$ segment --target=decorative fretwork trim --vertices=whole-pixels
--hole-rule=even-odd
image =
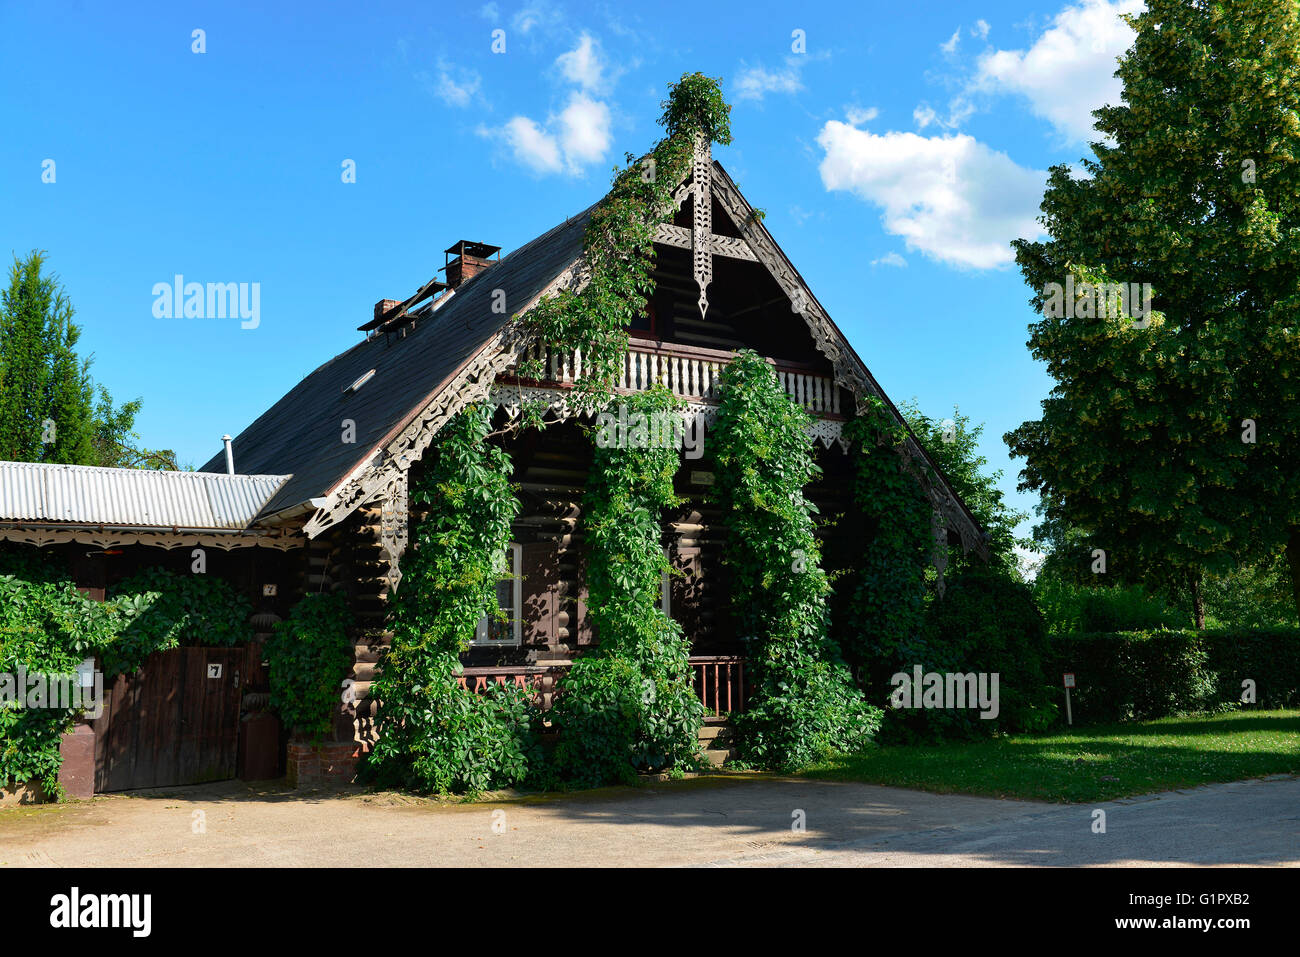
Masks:
[[[888,403],[887,397],[836,330],[831,319],[812,294],[787,258],[752,214],[752,210],[724,174],[712,178],[713,195],[757,257],[759,263],[765,267],[791,301],[793,311],[803,317],[818,349],[834,365],[836,384],[850,390],[860,412],[866,396],[872,396]],[[908,469],[914,474],[931,502],[942,514],[947,524],[958,532],[964,549],[987,557],[987,548],[976,526],[945,482],[933,475],[929,460],[909,431],[905,443]]]
[[[514,321],[491,338],[477,354],[411,421],[378,455],[372,457],[329,496],[329,504],[318,510],[303,528],[310,539],[337,525],[356,509],[372,502],[392,486],[399,473],[404,473],[419,460],[442,426],[470,404],[485,400],[498,375],[515,364],[529,342],[517,320],[543,298],[565,290],[577,292],[590,281],[590,271],[579,257],[517,312]]]
[[[72,543],[92,545],[102,549],[114,548],[126,545],[139,545],[169,549],[181,547],[196,547],[215,548],[226,551],[236,548],[263,547],[285,551],[306,546],[306,539],[299,535],[263,533],[229,535],[137,532],[119,529],[101,531],[87,530],[43,529],[0,527],[0,540],[19,542],[37,547]]]
[[[712,252],[709,246],[709,238],[712,234],[712,169],[711,142],[706,135],[697,132],[696,136],[693,165],[692,240],[694,274],[699,290],[698,302],[702,319],[706,314],[708,305],[707,288],[713,277]]]
[[[859,409],[867,395],[888,402],[888,398],[835,329],[830,317],[812,295],[788,259],[754,217],[753,211],[725,175],[714,175],[710,144],[697,142],[690,183],[683,182],[673,195],[678,208],[688,194],[693,198],[691,234],[695,277],[700,289],[701,314],[707,310],[706,289],[712,279],[712,255],[721,254],[753,259],[765,267],[791,301],[793,311],[803,317],[819,351],[833,364],[836,383],[853,393]],[[363,463],[329,496],[330,504],[316,512],[303,529],[311,539],[342,521],[357,508],[376,499],[421,456],[440,428],[467,405],[489,397],[497,374],[513,365],[528,343],[518,319],[543,298],[564,289],[577,292],[590,280],[590,272],[581,256],[515,315],[515,322],[492,339],[447,387],[441,390],[396,439]],[[906,465],[950,527],[958,532],[965,550],[988,556],[981,534],[945,482],[930,480],[933,474],[928,458],[909,432],[906,442]],[[715,196],[743,239],[718,236],[712,232],[712,201]],[[845,447],[838,420],[818,420],[809,431],[828,448],[834,441]],[[557,392],[546,399],[561,416],[568,417],[568,401]],[[701,413],[708,419],[710,405],[701,403]],[[503,399],[502,408],[519,405]],[[676,226],[666,233],[677,240]]]
[[[711,234],[703,238],[705,247],[711,254],[750,261],[757,261],[757,256],[743,239]],[[682,227],[670,224],[662,224],[656,230],[655,241],[662,244],[688,250],[693,248],[694,238],[692,231]]]
[[[408,542],[408,471],[401,471],[394,477],[385,491],[380,512],[381,547],[389,567],[386,577],[390,592],[395,592],[402,577],[400,561]]]

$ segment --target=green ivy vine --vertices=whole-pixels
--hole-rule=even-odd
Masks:
[[[253,611],[251,601],[226,581],[216,576],[178,573],[162,568],[150,568],[122,581],[110,590],[110,600],[101,606],[102,613],[115,622],[111,635],[98,649],[105,675],[128,674],[137,671],[149,654],[190,644],[214,647],[228,647],[246,643],[253,635],[250,619]]]
[[[689,174],[697,133],[722,146],[730,143],[729,107],[721,93],[720,80],[691,72],[672,85],[659,122],[667,133],[644,158],[627,155],[627,166],[615,174],[611,190],[594,209],[584,234],[584,264],[589,271],[589,283],[578,292],[563,291],[538,303],[526,316],[525,329],[537,340],[560,350],[582,349],[583,362],[571,399],[576,408],[592,412],[608,402],[628,348],[627,330],[653,292],[654,237],[657,227],[672,214],[674,189]],[[546,406],[535,403],[524,405],[523,425],[541,426]],[[543,378],[541,360],[521,361],[516,371],[524,378]]]
[[[633,781],[637,772],[694,766],[704,708],[693,690],[688,640],[677,623],[660,608],[661,581],[670,568],[661,546],[661,510],[679,503],[672,484],[679,464],[679,449],[631,441],[606,447],[596,444],[582,514],[588,545],[588,607],[600,641],[595,651],[579,658],[570,668],[551,716],[561,734],[555,754],[558,775],[581,786]],[[629,421],[638,415],[668,417],[680,415],[683,403],[660,385],[648,391],[625,397]]]
[[[741,759],[753,765],[780,770],[795,769],[830,752],[855,750],[867,745],[879,726],[882,712],[863,699],[829,634],[827,600],[831,587],[823,570],[814,521],[816,507],[804,496],[803,488],[820,474],[805,427],[811,416],[788,397],[766,359],[746,349],[723,372],[720,383],[721,403],[710,446],[717,469],[715,495],[726,510],[729,540],[723,559],[732,569],[732,602],[740,635],[748,639],[750,697],[747,711],[734,717]]]
[[[535,716],[524,692],[512,685],[494,686],[483,696],[458,685],[459,654],[468,648],[480,617],[500,614],[494,589],[501,576],[500,558],[509,543],[511,526],[521,506],[510,483],[511,463],[507,452],[489,442],[490,411],[474,405],[461,412],[440,431],[424,474],[410,492],[410,502],[428,509],[426,517],[416,525],[404,560],[402,584],[393,597],[391,620],[392,640],[372,692],[379,703],[378,738],[367,768],[380,786],[431,792],[475,792],[522,782],[536,760]]]
[[[857,416],[844,426],[844,437],[850,441],[855,469],[853,484],[853,501],[872,529],[856,569],[856,585],[852,602],[854,626],[848,656],[860,667],[862,684],[871,692],[885,695],[887,680],[918,642],[926,610],[926,581],[932,547],[931,509],[915,477],[904,464],[906,432],[879,398],[866,397]]]
[[[0,789],[11,783],[39,782],[46,795],[58,799],[63,793],[57,779],[61,761],[59,745],[63,733],[71,728],[77,714],[76,710],[52,708],[27,708],[21,700],[0,701]],[[62,641],[60,633],[30,624],[16,624],[8,622],[0,626],[0,675],[16,676],[21,668],[27,672],[63,675],[73,674],[84,656]]]
[[[351,619],[344,596],[339,593],[313,593],[305,596],[292,608],[288,619],[276,622],[265,650],[269,663],[270,702],[286,727],[318,739],[331,731],[333,713],[340,701],[341,682],[354,661],[354,647],[349,638],[348,626]]]

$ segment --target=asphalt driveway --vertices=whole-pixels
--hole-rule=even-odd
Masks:
[[[0,866],[539,866],[748,866],[1300,865],[1300,778],[1290,776],[1217,785],[1090,805],[1057,805],[927,793],[869,785],[753,776],[715,777],[562,796],[470,804],[447,803],[358,791],[306,793],[235,782],[111,796],[69,805],[0,809]],[[1105,832],[1099,832],[1097,811],[1105,811]]]

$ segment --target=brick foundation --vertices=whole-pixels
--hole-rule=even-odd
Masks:
[[[286,775],[290,787],[309,788],[352,783],[355,777],[359,753],[356,742],[324,742],[317,744],[307,741],[291,741],[287,744]]]

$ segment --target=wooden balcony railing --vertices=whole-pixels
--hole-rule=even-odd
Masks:
[[[626,357],[615,388],[625,392],[642,392],[658,382],[679,396],[696,401],[714,402],[718,401],[718,384],[723,369],[734,357],[731,352],[680,345],[654,345],[633,340]],[[788,395],[797,403],[809,411],[825,415],[840,415],[840,395],[831,377],[814,374],[793,364],[774,362],[776,371]],[[582,374],[582,350],[562,351],[537,344],[524,356],[525,360],[542,360],[547,382],[564,385],[571,384]]]
[[[693,674],[693,687],[705,707],[707,717],[721,717],[743,711],[747,693],[745,678],[744,659],[738,656],[693,656],[689,659]],[[562,678],[568,665],[533,666],[529,665],[487,667],[465,667],[457,680],[460,686],[481,694],[493,685],[511,684],[532,692],[533,703],[543,711],[549,711],[558,695],[563,693]]]

